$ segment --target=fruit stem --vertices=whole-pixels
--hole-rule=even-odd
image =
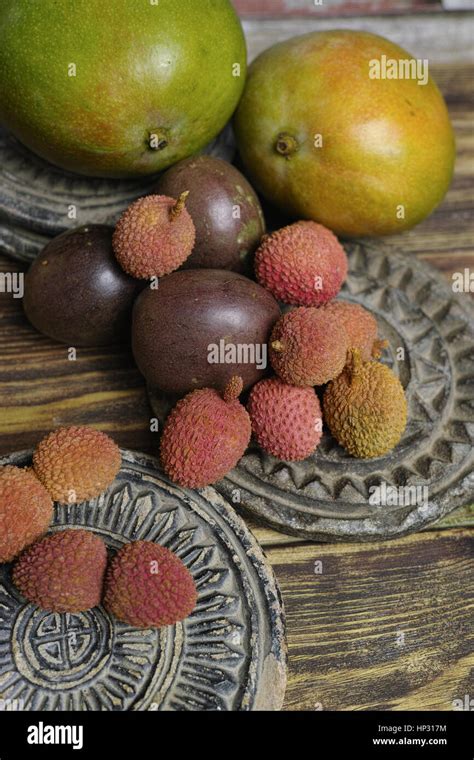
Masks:
[[[174,221],[180,215],[182,211],[185,206],[186,200],[189,194],[189,191],[185,191],[181,193],[175,204],[170,211],[170,221]]]
[[[239,397],[242,392],[243,388],[243,379],[239,376],[233,376],[226,385],[223,393],[223,397],[224,401],[228,403],[234,401]]]
[[[271,343],[271,347],[275,352],[280,353],[284,351],[284,346],[282,342],[278,340],[276,340]]]
[[[275,149],[279,154],[288,158],[293,154],[297,152],[299,148],[299,144],[295,137],[287,133],[283,132],[278,135],[275,145]]]
[[[362,367],[363,363],[360,351],[357,349],[351,348],[349,352],[350,356],[348,363],[348,367],[350,374],[351,382],[357,382],[360,375],[360,371]]]

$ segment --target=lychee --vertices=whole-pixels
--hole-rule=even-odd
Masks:
[[[105,491],[115,478],[121,466],[121,458],[120,449],[111,438],[102,432],[88,427],[72,426],[57,429],[43,438],[34,451],[33,464],[35,473],[55,501],[62,503],[76,503],[95,498]]]
[[[325,391],[323,399],[324,418],[327,423],[331,433],[342,446],[354,457],[369,458],[380,456],[391,450],[400,440],[406,425],[407,415],[407,403],[402,385],[399,380],[387,366],[374,360],[363,362],[359,350],[352,350],[350,360],[341,375],[331,382]]]
[[[44,609],[55,612],[81,612],[98,605],[101,599],[104,575],[107,562],[107,554],[104,542],[92,532],[84,529],[67,529],[48,535],[25,550],[15,563],[12,576],[14,584],[26,599]]]
[[[313,388],[309,387],[298,387],[287,384],[278,378],[269,378],[258,382],[251,390],[247,407],[250,415],[253,434],[258,444],[267,452],[278,458],[286,461],[301,460],[310,456],[316,448],[320,440],[322,432],[322,418],[319,400]]]
[[[273,328],[270,340],[270,359],[275,372],[287,383],[298,386],[316,386],[321,385],[336,377],[342,370],[345,365],[348,345],[348,338],[344,327],[334,319],[329,319],[324,309],[311,307],[299,307],[282,315]]]
[[[255,271],[258,282],[271,291],[276,298],[288,304],[300,306],[319,306],[329,301],[337,295],[347,275],[348,264],[345,252],[335,235],[327,228],[313,221],[299,221],[264,237],[263,241],[255,255]]]
[[[381,348],[386,345],[386,341],[379,340],[377,336],[378,328],[376,320],[372,314],[366,309],[358,304],[342,300],[336,300],[327,304],[323,307],[327,315],[342,325],[347,332],[349,349],[354,348],[360,351],[362,359],[366,361],[372,358],[379,358],[381,352]]]
[[[195,229],[193,221],[185,206],[186,198],[189,192],[183,192],[177,200],[164,195],[151,195],[138,199],[127,208],[118,221],[113,236],[113,249],[120,266],[131,276],[141,279],[147,279],[155,276],[161,277],[174,271],[186,260],[193,250],[195,239]]]
[[[30,469],[7,465],[0,467],[0,563],[11,561],[26,547],[46,532],[53,518],[53,502],[47,491]]]
[[[244,453],[250,439],[251,429],[249,415],[238,399],[242,389],[242,379],[233,377],[226,387],[223,396],[216,390],[207,388],[193,391],[180,400],[167,418],[161,440],[160,452],[162,465],[166,473],[172,480],[180,485],[191,488],[199,488],[220,480],[235,466]]]
[[[146,628],[172,625],[190,615],[196,605],[197,593],[193,577],[182,561],[172,552],[166,548],[149,541],[140,540],[126,544],[120,549],[109,564],[105,579],[103,603],[108,612],[129,625]]]

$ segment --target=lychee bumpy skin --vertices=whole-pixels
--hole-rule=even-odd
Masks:
[[[348,264],[345,252],[335,235],[328,229],[321,225],[311,221],[299,221],[264,237],[260,246],[255,255],[255,271],[258,282],[272,292],[275,298],[287,304],[299,306],[319,306],[329,301],[338,294],[347,275]]]
[[[239,402],[238,397],[242,391],[242,379],[235,377],[230,380],[222,395],[215,389],[202,389],[193,391],[180,400],[167,418],[161,440],[160,453],[163,468],[170,479],[182,486],[192,488],[200,488],[220,480],[238,463],[249,443],[251,432],[251,426],[249,416],[244,406]]]
[[[43,609],[60,613],[85,611],[99,605],[103,588],[103,580],[107,562],[107,554],[104,542],[91,531],[83,529],[68,529],[50,534],[26,549],[15,563],[12,576],[14,584],[26,599]]]
[[[320,441],[322,432],[322,418],[319,400],[313,388],[309,387],[298,387],[287,384],[278,378],[270,378],[260,381],[252,388],[247,406],[250,415],[253,435],[259,446],[267,452],[284,461],[295,461],[305,459],[313,453]]]
[[[62,503],[76,503],[96,498],[112,484],[121,467],[121,454],[119,448],[112,439],[103,432],[85,426],[70,426],[56,429],[40,441],[33,454],[33,466],[36,475],[55,501]]]
[[[23,468],[10,465],[0,467],[0,563],[11,561],[26,547],[46,532],[53,518],[53,502],[49,494],[30,468]]]
[[[105,578],[103,603],[108,612],[129,625],[142,628],[168,626],[183,620],[191,614],[196,604],[197,594],[195,583],[190,572],[178,556],[166,548],[152,542],[140,540],[126,544],[117,553],[109,564]]]
[[[151,195],[138,199],[127,208],[118,221],[113,236],[113,249],[118,262],[125,272],[138,279],[145,279],[164,276],[179,268],[192,252],[195,242],[195,229],[193,221],[185,206],[189,191],[185,191],[176,199],[160,195]]]

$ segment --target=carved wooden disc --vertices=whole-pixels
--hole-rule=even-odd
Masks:
[[[45,161],[30,151],[4,129],[0,127],[0,251],[20,260],[32,261],[50,238],[68,229],[87,224],[114,224],[124,209],[137,198],[152,192],[158,175],[131,180],[92,178],[65,171]],[[231,161],[235,152],[232,130],[229,125],[203,152]],[[70,216],[72,206],[75,210],[75,216]]]
[[[153,540],[176,552],[192,573],[198,589],[198,604],[192,615],[180,624],[159,629],[137,629],[116,620],[101,607],[77,614],[48,613],[25,601],[11,582],[11,565],[0,565],[0,698],[22,700],[22,710],[240,710],[281,709],[286,681],[286,651],[282,604],[274,575],[255,539],[231,507],[211,487],[198,492],[181,490],[159,474],[156,460],[136,452],[122,451],[122,469],[111,487],[99,499],[78,505],[56,506],[52,530],[77,527],[90,529],[102,538],[112,552],[130,540]],[[31,465],[31,452],[23,452],[0,459],[0,464]]]
[[[474,496],[474,318],[470,295],[455,296],[447,283],[430,267],[412,257],[383,248],[383,244],[359,242],[347,246],[350,269],[347,282],[341,295],[364,306],[377,318],[380,335],[390,343],[382,359],[392,367],[404,386],[408,402],[408,425],[399,445],[386,456],[368,460],[352,459],[326,432],[314,455],[302,462],[286,463],[266,454],[253,444],[230,475],[214,487],[232,503],[248,511],[263,523],[286,533],[317,540],[376,540],[409,533],[437,520],[455,508],[470,502]],[[415,486],[419,491],[397,490],[398,504],[370,504],[373,487],[383,485],[401,487]],[[150,392],[151,402],[157,416],[162,417],[165,410],[165,400],[161,394]],[[405,361],[394,360],[399,347],[404,349]],[[388,489],[388,499],[393,501],[393,489]]]

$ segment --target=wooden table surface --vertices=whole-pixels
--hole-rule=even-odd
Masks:
[[[289,679],[285,707],[289,709],[390,709],[452,710],[452,700],[474,695],[473,617],[473,542],[474,510],[472,506],[454,512],[437,525],[415,535],[386,543],[329,545],[304,542],[249,523],[275,569],[286,607],[289,654]],[[76,362],[68,360],[66,348],[38,334],[25,320],[20,301],[7,294],[0,294],[0,455],[32,446],[56,425],[91,424],[111,434],[121,446],[148,452],[156,451],[155,435],[149,431],[150,413],[144,383],[127,348],[79,349]],[[457,136],[458,157],[454,182],[445,200],[433,215],[411,232],[387,240],[389,245],[430,262],[450,279],[453,272],[474,267],[473,216],[474,135],[472,129],[472,92],[473,70],[469,49],[472,15],[438,13],[433,15],[333,20],[246,20],[245,27],[251,56],[264,47],[300,31],[332,26],[371,29],[400,42],[416,55],[429,55],[431,72],[446,97]],[[18,263],[0,256],[0,272],[23,270]],[[322,573],[314,572],[317,561],[322,561]]]

